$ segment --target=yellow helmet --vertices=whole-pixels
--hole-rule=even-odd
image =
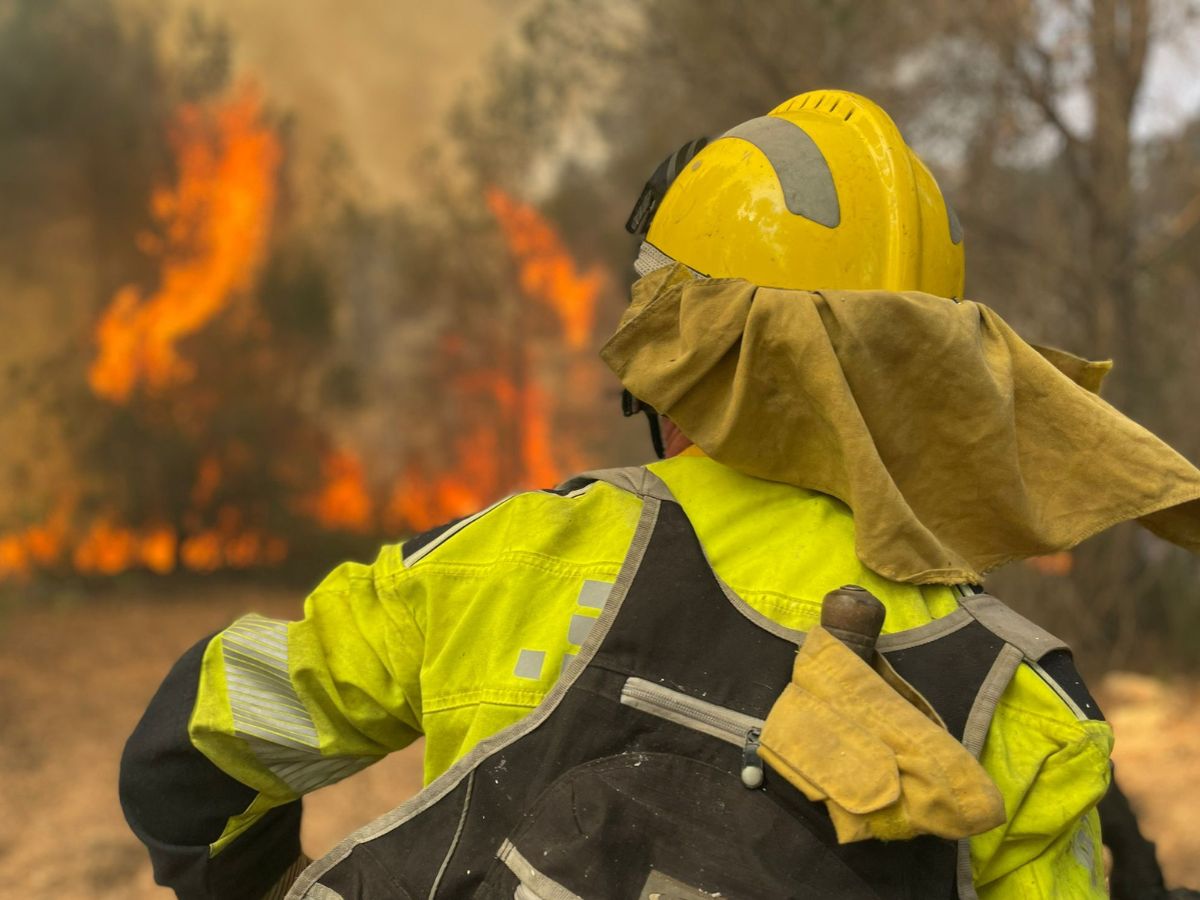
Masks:
[[[742,277],[766,286],[806,289],[854,289],[917,290],[947,297],[961,297],[965,273],[961,226],[930,172],[904,141],[892,119],[874,102],[850,92],[828,90],[804,93],[776,107],[767,115],[741,124],[705,146],[675,178],[655,211],[645,240],[657,251],[709,277]]]

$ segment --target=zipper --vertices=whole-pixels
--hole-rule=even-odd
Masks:
[[[757,753],[764,720],[726,708],[638,677],[629,677],[622,688],[621,703],[674,723],[720,739],[742,750],[742,782],[748,788],[759,788],[763,782],[763,764]]]

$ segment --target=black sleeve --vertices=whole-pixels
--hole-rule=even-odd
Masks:
[[[181,900],[259,900],[299,856],[301,804],[298,800],[270,811],[216,857],[209,856],[209,845],[218,839],[230,818],[244,812],[256,796],[256,791],[223,773],[190,743],[187,726],[197,697],[202,658],[211,636],[191,648],[170,671],[126,745],[120,766],[120,797],[125,817],[138,838],[148,847],[157,883],[173,889]]]
[[[1109,848],[1113,858],[1110,886],[1112,900],[1154,900],[1167,897],[1162,873],[1157,859],[1155,845],[1143,836],[1135,814],[1128,800],[1119,787],[1114,769],[1109,790],[1098,806],[1103,841]]]

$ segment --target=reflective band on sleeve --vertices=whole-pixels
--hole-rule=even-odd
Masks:
[[[341,779],[375,761],[376,757],[321,756],[319,738],[313,720],[292,686],[288,666],[287,622],[251,614],[240,619],[221,634],[226,681],[235,734],[244,740],[261,764],[299,795]]]

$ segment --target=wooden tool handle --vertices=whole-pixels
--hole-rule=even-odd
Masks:
[[[875,649],[875,644],[882,627],[886,612],[882,603],[867,590],[854,584],[829,592],[823,600],[820,624],[863,659],[869,662]]]

